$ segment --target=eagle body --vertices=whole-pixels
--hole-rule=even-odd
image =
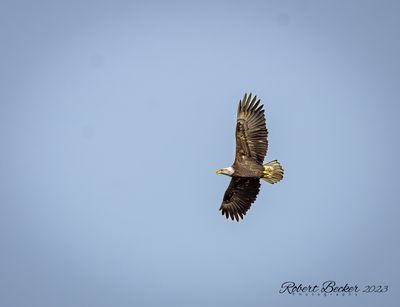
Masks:
[[[230,167],[221,169],[216,173],[226,175],[232,177],[231,181],[224,195],[222,204],[220,208],[223,215],[234,220],[238,221],[242,219],[253,203],[255,201],[260,189],[260,178],[270,183],[275,183],[279,181],[283,178],[283,168],[277,160],[272,161],[268,163],[263,163],[268,148],[267,131],[263,106],[255,96],[245,94],[243,99],[239,103],[237,114],[236,135],[236,154],[234,164]]]
[[[262,178],[263,176],[263,170],[264,170],[263,166],[255,162],[254,160],[243,157],[245,158],[241,158],[240,163],[235,161],[232,167],[234,169],[234,173],[233,176],[238,177]]]

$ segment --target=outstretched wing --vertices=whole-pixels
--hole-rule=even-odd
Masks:
[[[223,201],[220,209],[223,215],[227,218],[231,217],[232,220],[236,219],[239,222],[239,218],[243,219],[243,217],[250,208],[252,203],[255,201],[260,189],[260,179],[256,178],[244,177],[233,177],[224,195]]]
[[[260,106],[260,100],[257,100],[257,95],[252,98],[252,94],[249,95],[245,94],[243,100],[240,101],[237,114],[236,139],[236,158],[235,162],[239,162],[246,157],[246,159],[250,158],[260,164],[262,163],[267,152],[268,144],[267,138],[268,132],[266,126],[265,116],[262,103]]]

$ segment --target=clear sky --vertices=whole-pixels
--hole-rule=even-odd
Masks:
[[[3,1],[0,9],[0,305],[13,307],[90,306],[398,306],[399,298],[399,214],[400,50],[400,5],[398,1],[45,1]],[[256,93],[265,105],[270,146],[266,160],[278,159],[285,168],[285,179],[277,185],[263,184],[258,199],[241,223],[228,221],[217,211],[230,178],[214,174],[217,169],[232,165],[235,147],[234,131],[237,103],[246,91]],[[360,285],[389,285],[388,293],[340,297],[312,297],[278,294],[283,281],[318,285],[326,280]]]

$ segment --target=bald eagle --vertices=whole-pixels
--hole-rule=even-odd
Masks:
[[[252,97],[251,92],[250,95],[245,94],[243,99],[239,103],[237,114],[236,137],[236,155],[235,160],[232,166],[218,170],[216,174],[222,174],[232,177],[231,181],[224,195],[222,204],[220,210],[225,217],[238,220],[242,219],[253,203],[255,201],[260,189],[260,178],[271,184],[279,182],[283,177],[284,172],[280,163],[276,160],[263,164],[264,158],[267,152],[268,144],[267,136],[268,132],[265,119],[263,106],[257,96]]]

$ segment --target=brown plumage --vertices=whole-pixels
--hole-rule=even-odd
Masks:
[[[255,201],[260,189],[260,178],[242,177],[233,176],[229,185],[224,195],[222,204],[220,208],[223,214],[227,218],[231,217],[232,220],[236,219],[238,221],[243,218],[246,213],[250,208],[252,203]]]
[[[223,201],[220,209],[225,217],[238,220],[242,219],[256,199],[260,189],[260,178],[270,183],[275,183],[279,181],[283,178],[283,169],[277,159],[266,164],[262,164],[268,148],[267,131],[263,106],[255,96],[245,94],[243,99],[239,103],[237,114],[236,137],[236,154],[234,164],[230,167],[217,171],[218,174],[223,174],[232,177],[230,184],[224,195]]]

